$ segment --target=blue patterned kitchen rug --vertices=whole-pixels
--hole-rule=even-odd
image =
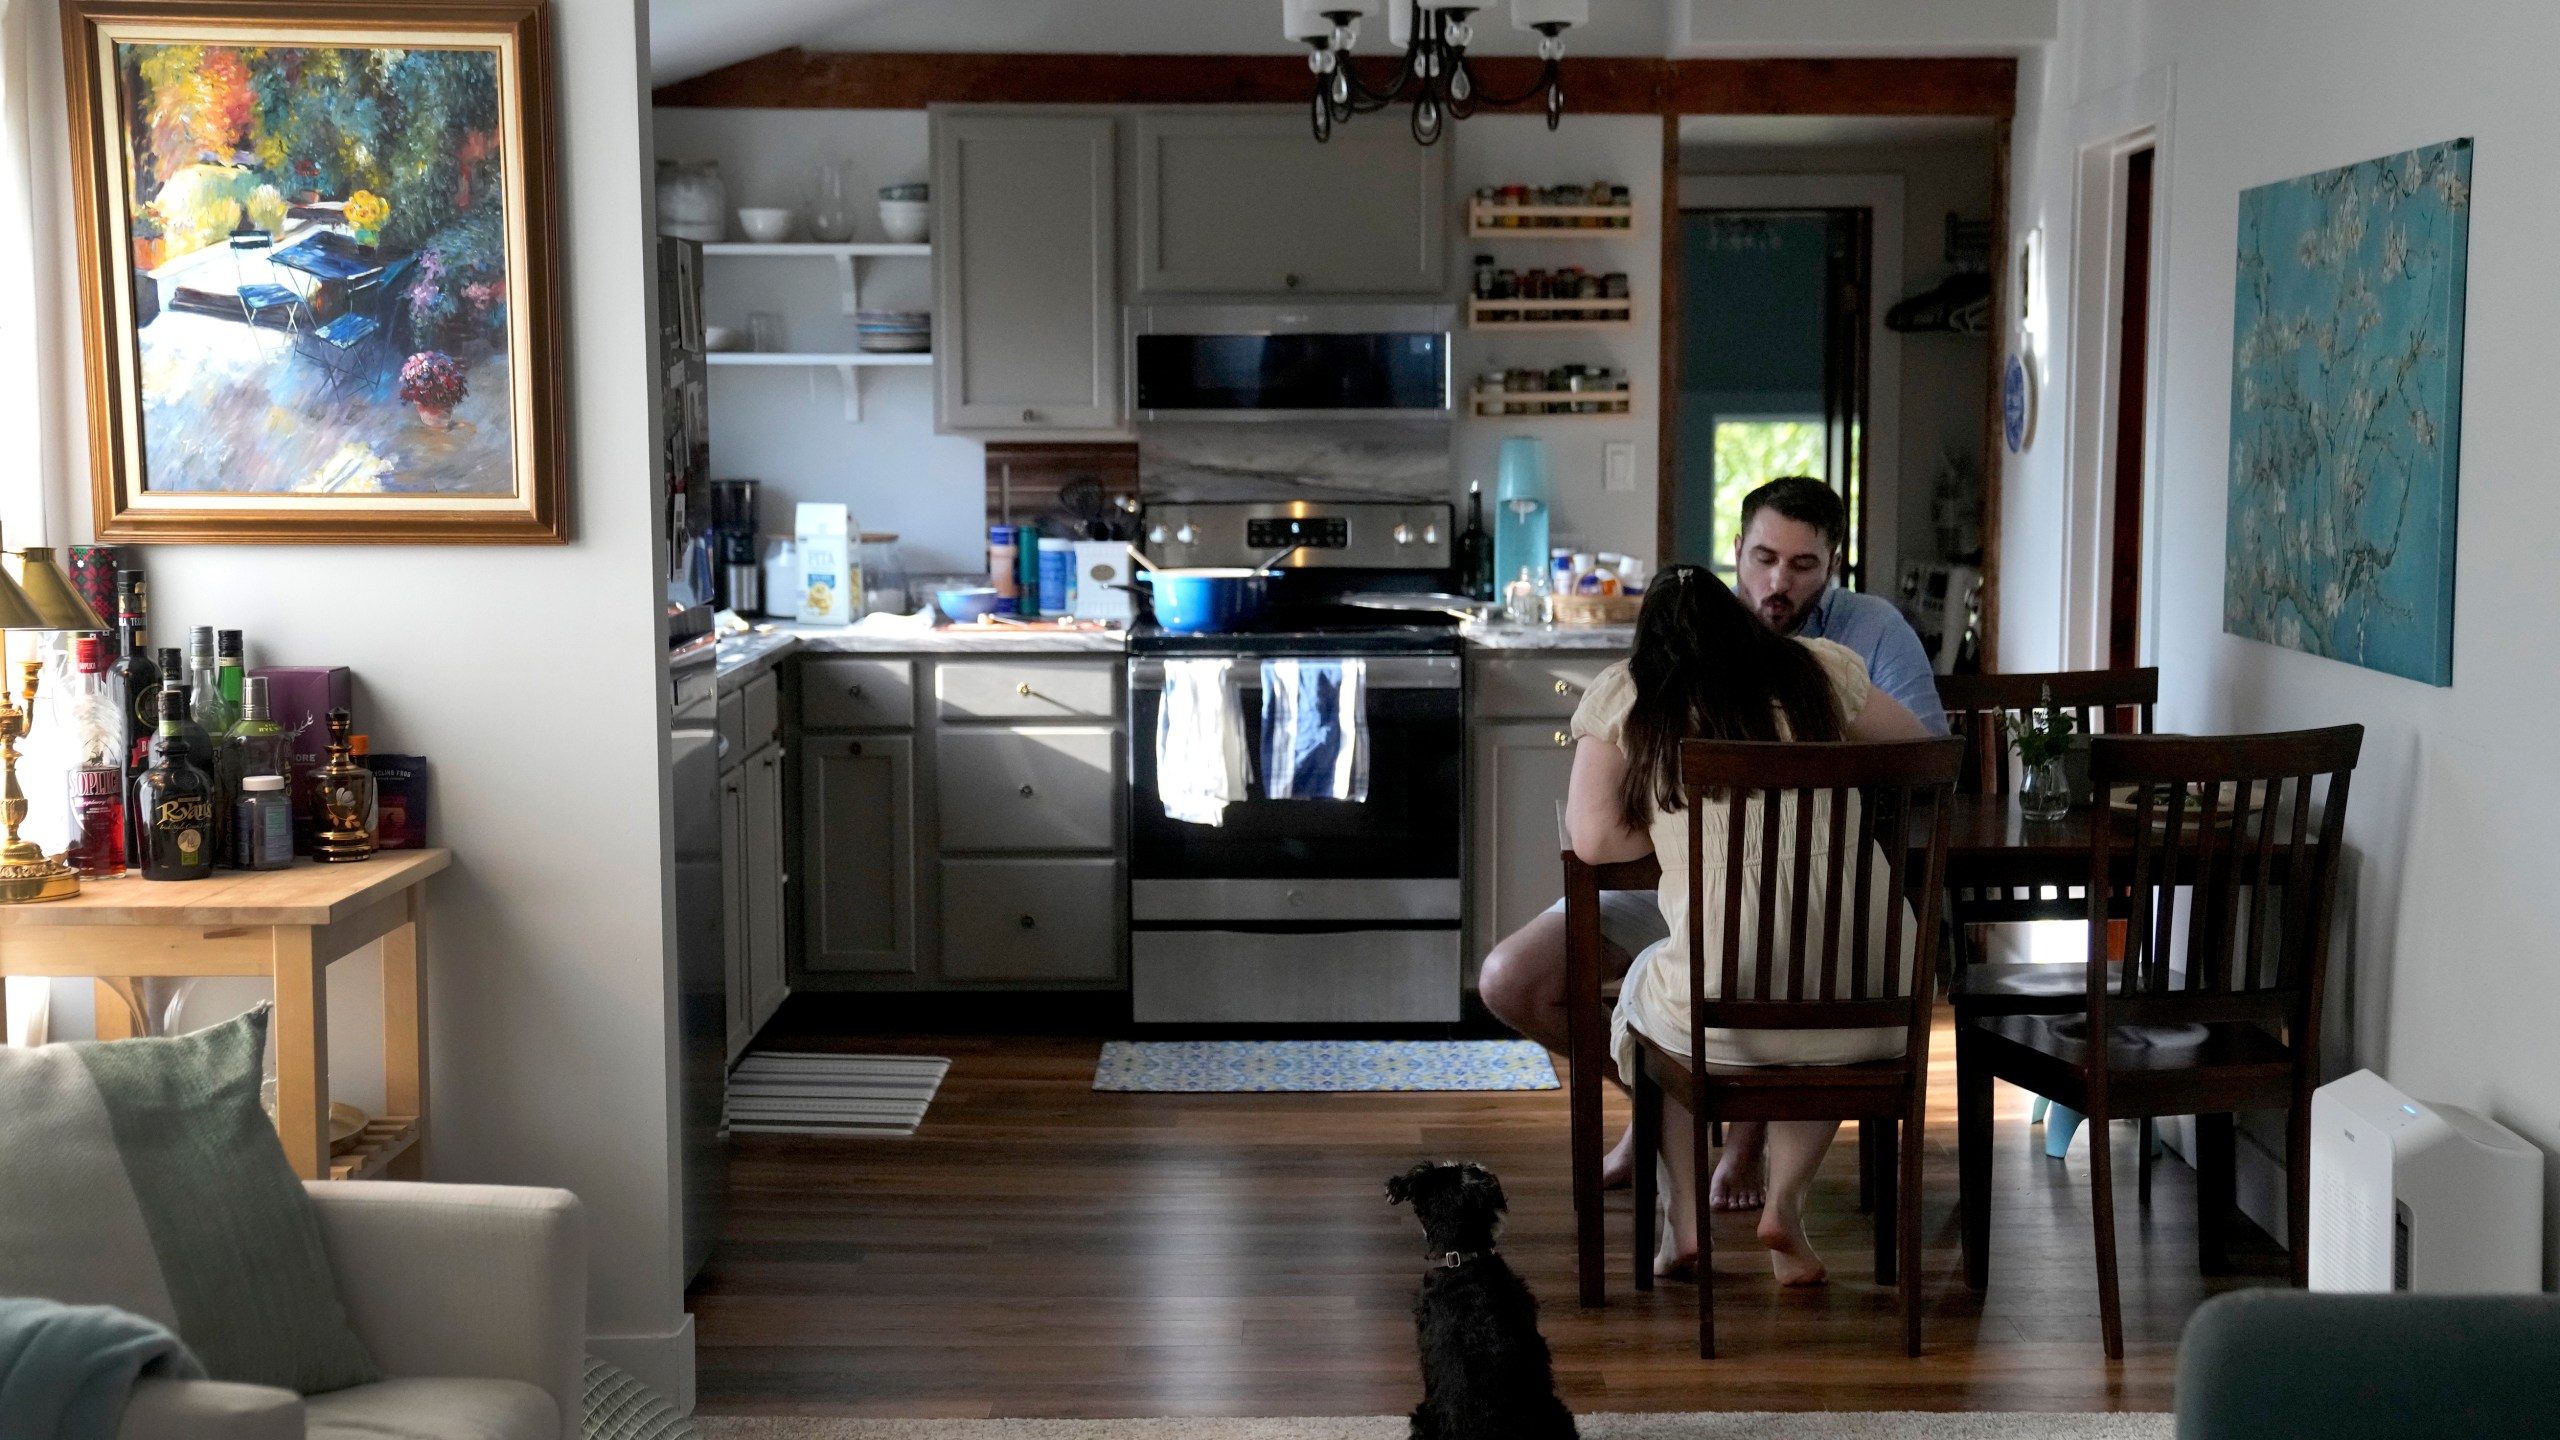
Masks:
[[[1201,1093],[1532,1091],[1560,1088],[1556,1073],[1545,1048],[1527,1040],[1423,1041],[1310,1040],[1306,1041],[1107,1041],[1096,1066],[1095,1091]]]

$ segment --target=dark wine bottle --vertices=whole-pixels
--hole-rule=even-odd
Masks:
[[[194,713],[191,698],[189,706],[181,710],[181,729],[192,753],[200,765],[209,765],[214,755],[212,739]],[[173,647],[162,647],[157,651],[162,688],[187,692],[186,670],[182,651]],[[155,730],[148,757],[152,765],[158,765],[165,738],[165,730]]]
[[[1484,529],[1480,485],[1470,482],[1467,524],[1458,538],[1454,557],[1459,587],[1469,597],[1484,601],[1497,600],[1494,547],[1491,535]]]
[[[122,793],[129,799],[137,782],[149,767],[151,745],[158,726],[158,695],[163,681],[147,645],[147,587],[141,570],[120,570],[117,577],[118,655],[107,678],[120,718],[120,742],[123,759]],[[144,861],[139,810],[127,806],[127,865],[138,869]]]
[[[135,807],[141,814],[144,845],[143,877],[148,880],[175,881],[209,878],[214,869],[212,778],[190,751],[188,697],[184,690],[166,687],[161,690],[157,763],[144,774],[136,792]]]

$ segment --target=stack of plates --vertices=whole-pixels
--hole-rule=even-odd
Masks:
[[[929,311],[862,311],[857,313],[857,344],[862,351],[873,353],[925,353],[931,349],[931,319]]]

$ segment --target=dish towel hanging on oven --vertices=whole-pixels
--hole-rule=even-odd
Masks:
[[[1167,817],[1204,826],[1221,826],[1226,805],[1247,799],[1248,759],[1241,702],[1232,673],[1233,661],[1225,659],[1166,659],[1155,746],[1157,791]]]
[[[1351,658],[1322,660],[1274,659],[1261,663],[1264,694],[1261,759],[1265,793],[1271,799],[1324,799],[1365,802],[1368,793],[1370,750],[1365,699],[1366,661]]]

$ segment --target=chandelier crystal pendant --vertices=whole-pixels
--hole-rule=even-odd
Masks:
[[[1475,36],[1471,17],[1484,7],[1480,0],[1282,0],[1285,36],[1310,47],[1309,63],[1315,79],[1310,105],[1311,126],[1318,142],[1329,140],[1333,127],[1357,115],[1382,110],[1411,96],[1411,134],[1423,146],[1437,143],[1450,121],[1468,118],[1482,105],[1506,108],[1525,104],[1543,93],[1548,129],[1558,128],[1564,108],[1561,72],[1565,30],[1588,19],[1589,0],[1509,0],[1514,26],[1538,34],[1539,74],[1533,86],[1513,97],[1487,97],[1480,91],[1467,54]],[[1393,81],[1381,90],[1366,85],[1351,63],[1362,20],[1387,10],[1390,43],[1403,54]]]

